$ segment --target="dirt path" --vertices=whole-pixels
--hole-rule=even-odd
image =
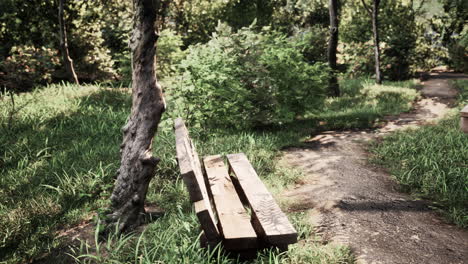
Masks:
[[[332,131],[323,133],[307,140],[307,147],[287,149],[284,153],[284,160],[292,166],[301,169],[306,175],[305,183],[287,192],[282,195],[292,200],[292,210],[308,210],[311,221],[316,225],[318,233],[327,241],[348,245],[355,251],[359,263],[468,263],[468,232],[447,223],[429,208],[429,202],[414,199],[398,191],[399,187],[386,172],[367,163],[367,154],[363,148],[363,141],[367,141],[392,131],[418,125],[441,117],[447,112],[457,93],[447,81],[454,78],[467,78],[467,76],[447,73],[434,73],[423,85],[421,92],[425,98],[418,102],[413,112],[403,114],[394,118],[384,127],[378,130],[343,132]]]

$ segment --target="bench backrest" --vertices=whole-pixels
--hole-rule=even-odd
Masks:
[[[186,127],[181,117],[175,120],[174,128],[175,128],[177,159],[183,180],[189,192],[190,199],[194,204],[196,213],[206,237],[210,241],[220,241],[220,235],[216,224],[215,218],[206,187],[204,178],[198,155],[190,138]]]

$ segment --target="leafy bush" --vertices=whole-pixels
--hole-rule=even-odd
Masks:
[[[186,54],[180,49],[183,45],[182,37],[176,34],[173,30],[166,29],[161,31],[157,42],[156,57],[156,74],[159,80],[166,84],[167,83],[172,83],[171,78],[178,73],[178,66]],[[130,51],[128,50],[118,56],[118,73],[120,76],[120,80],[126,84],[131,83],[132,79],[132,75]]]
[[[308,28],[295,31],[291,39],[297,44],[301,52],[304,56],[308,62],[312,64],[318,62],[327,62],[328,34],[328,29],[320,26],[314,26]]]
[[[182,37],[174,31],[170,29],[165,29],[160,32],[160,36],[158,40],[157,47],[157,74],[163,78],[175,74],[177,70],[176,65],[180,64],[185,55],[181,49],[183,45]]]
[[[468,26],[465,26],[462,32],[454,38],[453,42],[449,45],[448,49],[450,61],[450,65],[454,70],[463,72],[468,73],[468,56],[466,55],[468,51]]]
[[[52,80],[52,74],[59,62],[56,51],[49,48],[36,48],[32,46],[14,46],[11,51],[12,55],[8,57],[4,61],[0,62],[0,88],[5,88],[10,91],[16,91],[21,92],[30,90],[36,85],[45,83]]]
[[[392,80],[404,80],[410,78],[413,73],[412,68],[415,55],[417,25],[414,16],[409,7],[395,1],[393,2],[386,2],[379,15],[379,32],[381,57],[380,55],[381,70],[385,78]],[[348,64],[349,71],[347,72],[353,77],[361,75],[368,75],[374,73],[374,49],[373,45],[371,20],[368,14],[364,9],[360,3],[357,8],[344,11],[344,16],[340,30],[340,42],[345,43],[342,50],[344,63]],[[405,26],[401,27],[401,21],[405,21]],[[347,3],[353,5],[356,3]]]
[[[420,71],[427,72],[433,68],[444,63],[444,59],[448,58],[448,52],[447,48],[443,46],[441,41],[440,34],[434,31],[426,31],[426,29],[420,26],[418,31],[420,31],[416,40],[414,59],[413,61],[412,70],[414,72]]]
[[[198,44],[190,48],[186,59],[182,60],[181,67],[182,74],[178,78],[176,87],[168,92],[173,96],[172,100],[178,108],[178,112],[190,121],[201,125],[245,127],[290,122],[297,116],[318,108],[323,103],[324,93],[328,70],[323,64],[319,63],[312,65],[307,64],[297,47],[283,35],[265,30],[255,34],[251,27],[241,29],[237,33],[233,33],[230,27],[220,24],[210,41],[203,45]]]
[[[104,44],[103,29],[105,28],[103,17],[109,15],[104,13],[104,9],[103,5],[92,1],[79,1],[81,2],[70,2],[70,6],[73,3],[73,11],[77,12],[76,18],[72,21],[72,25],[69,30],[71,34],[69,34],[69,42],[71,58],[74,60],[76,71],[79,79],[86,81],[106,80],[114,77],[115,73],[113,68],[114,64],[110,51]]]

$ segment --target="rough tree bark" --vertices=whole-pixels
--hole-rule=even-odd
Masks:
[[[380,51],[379,44],[378,23],[378,14],[379,10],[380,0],[373,0],[373,3],[372,10],[369,8],[365,2],[365,0],[361,0],[365,8],[371,16],[372,24],[373,35],[374,45],[375,68],[376,79],[376,83],[381,84],[382,82],[382,76],[380,68]]]
[[[63,63],[66,69],[67,74],[70,81],[79,84],[79,82],[76,74],[74,69],[73,62],[69,55],[68,46],[67,36],[66,31],[66,27],[64,21],[64,4],[65,0],[59,0],[59,6],[58,11],[60,34],[60,46],[63,59]]]
[[[330,27],[330,38],[328,44],[328,59],[329,65],[332,71],[329,80],[329,92],[332,96],[336,96],[336,97],[340,96],[340,92],[339,85],[337,79],[336,73],[337,69],[337,57],[338,35],[338,29],[339,25],[338,16],[338,0],[329,0],[329,5]]]
[[[165,104],[161,88],[157,82],[155,71],[155,47],[158,36],[155,31],[156,11],[154,0],[133,0],[134,10],[135,10],[133,32],[130,41],[130,46],[132,53],[132,64],[133,68],[132,79],[132,108],[128,122],[123,128],[123,142],[121,146],[121,162],[111,199],[111,212],[108,216],[107,221],[108,226],[114,226],[118,223],[119,232],[132,230],[143,222],[145,214],[144,204],[149,184],[154,174],[159,159],[152,156],[152,141],[165,108]]]

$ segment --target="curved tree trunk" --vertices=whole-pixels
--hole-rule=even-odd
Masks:
[[[374,42],[374,48],[375,64],[376,82],[379,84],[383,83],[382,82],[382,77],[380,69],[380,51],[379,44],[378,23],[378,15],[380,0],[373,0],[372,17],[373,34]]]
[[[336,74],[337,68],[337,57],[338,35],[338,29],[339,25],[338,16],[338,0],[329,0],[330,29],[330,38],[328,44],[328,59],[329,65],[332,71],[329,80],[329,91],[330,95],[338,97],[340,94],[339,84],[338,83]]]
[[[63,59],[63,61],[69,80],[74,83],[79,84],[79,82],[73,66],[73,62],[69,55],[67,38],[66,29],[64,21],[64,4],[65,0],[59,0],[59,4],[58,15],[59,19],[60,37],[60,46]]]
[[[123,129],[123,142],[121,146],[121,162],[111,199],[111,212],[108,216],[107,223],[109,227],[118,223],[118,230],[122,232],[134,229],[142,223],[145,215],[144,204],[149,184],[154,175],[156,166],[159,159],[152,156],[152,141],[157,129],[161,116],[165,109],[165,104],[161,88],[157,82],[154,65],[157,36],[155,32],[156,11],[153,0],[132,0],[135,9],[133,32],[130,42],[130,47],[132,51],[132,64],[133,68],[132,79],[132,108],[129,120]]]

